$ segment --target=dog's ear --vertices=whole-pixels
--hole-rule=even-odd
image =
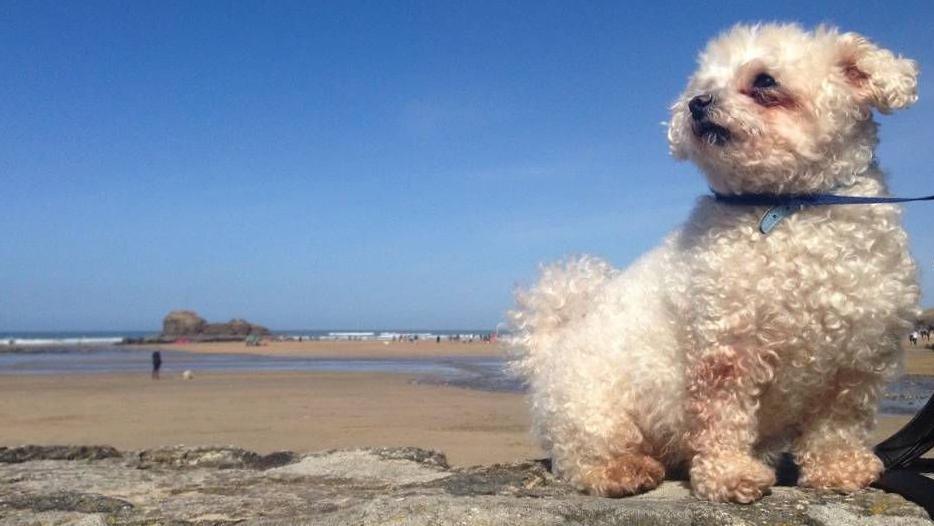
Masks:
[[[839,65],[845,80],[854,90],[860,104],[876,107],[881,113],[889,113],[893,110],[905,108],[917,101],[918,71],[916,62],[896,55],[891,51],[879,47],[861,35],[854,33],[846,33],[839,36]]]

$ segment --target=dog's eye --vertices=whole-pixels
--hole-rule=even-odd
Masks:
[[[753,87],[760,89],[771,88],[777,84],[775,80],[771,75],[765,73],[761,73],[756,76],[753,82]]]

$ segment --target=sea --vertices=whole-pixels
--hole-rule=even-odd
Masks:
[[[414,375],[417,383],[445,385],[477,390],[522,393],[526,388],[523,382],[509,373],[505,359],[468,356],[414,359],[326,359],[303,357],[268,356],[253,354],[205,354],[173,350],[170,344],[161,348],[163,374],[180,374],[184,371],[203,372],[370,372]],[[150,351],[133,345],[119,345],[127,338],[139,338],[155,335],[157,331],[91,331],[87,332],[0,332],[0,376],[12,374],[59,374],[136,373],[148,375],[151,367]],[[905,375],[889,385],[880,404],[881,414],[908,415],[918,413],[934,392],[934,376]],[[274,331],[274,337],[330,340],[335,334],[412,335],[418,334],[421,339],[479,336],[491,332],[475,330],[381,330],[302,330]]]
[[[72,346],[105,345],[118,344],[127,339],[138,339],[159,335],[159,330],[144,331],[134,330],[122,331],[67,331],[63,332],[49,331],[0,331],[0,353],[7,347]],[[444,340],[455,336],[464,339],[471,337],[478,338],[495,332],[490,330],[465,329],[435,330],[411,329],[356,329],[316,330],[300,329],[296,330],[280,330],[272,331],[272,336],[291,339],[301,338],[323,340],[348,339],[390,339],[394,336],[418,337],[426,340],[440,336]]]
[[[156,335],[159,331],[94,331],[72,332],[39,331],[31,332],[0,331],[0,353],[6,347],[72,346],[89,345],[110,345],[120,343],[126,338],[139,338]]]

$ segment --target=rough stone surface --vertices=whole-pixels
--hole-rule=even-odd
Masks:
[[[277,467],[295,462],[297,456],[291,452],[277,452],[266,455],[260,455],[254,452],[232,447],[196,447],[177,446],[165,448],[153,449],[140,451],[137,455],[137,467],[144,469],[159,467],[186,468],[245,469],[264,469]]]
[[[122,454],[114,448],[109,446],[46,446],[29,445],[17,447],[0,447],[0,463],[16,463],[34,460],[97,460],[107,458],[120,457]]]
[[[190,525],[383,524],[433,525],[462,524],[555,525],[816,525],[901,526],[931,524],[923,510],[898,496],[873,489],[849,496],[777,486],[763,501],[750,505],[714,504],[694,499],[683,482],[669,481],[649,494],[617,500],[584,496],[553,477],[541,461],[452,469],[441,453],[413,448],[340,450],[301,455],[286,452],[263,455],[231,447],[175,447],[123,453],[104,447],[45,447],[0,448],[0,525],[53,524],[73,525],[154,524]]]

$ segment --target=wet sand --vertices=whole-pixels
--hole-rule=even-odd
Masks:
[[[503,357],[505,352],[503,346],[493,343],[437,342],[433,341],[407,342],[354,341],[286,341],[282,342],[272,341],[259,346],[248,347],[242,342],[199,343],[127,346],[128,349],[137,348],[148,351],[157,348],[181,351],[214,354],[249,354],[273,356],[329,359],[410,359],[460,357]]]

